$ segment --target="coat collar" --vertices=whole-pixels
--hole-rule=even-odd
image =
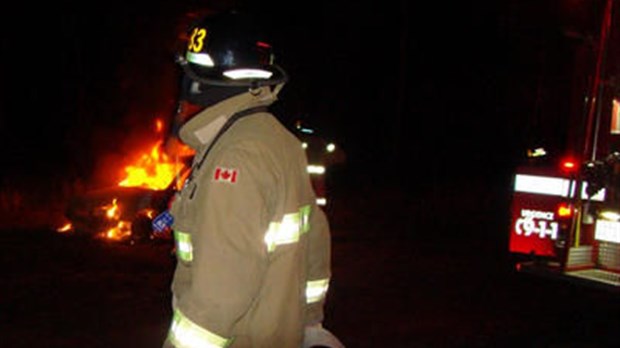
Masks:
[[[277,96],[283,85],[278,85],[273,90],[268,86],[264,86],[254,90],[231,97],[209,107],[199,112],[180,128],[179,132],[179,136],[182,141],[193,149],[199,151],[204,147],[209,145],[218,132],[230,117],[236,113],[253,107],[270,105],[277,100]]]

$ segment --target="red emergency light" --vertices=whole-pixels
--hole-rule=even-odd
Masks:
[[[267,48],[271,48],[271,45],[268,43],[260,41],[257,41],[256,44],[258,47]]]
[[[561,168],[563,171],[573,173],[571,172],[576,172],[578,168],[577,162],[575,160],[571,159],[565,159],[561,161]]]

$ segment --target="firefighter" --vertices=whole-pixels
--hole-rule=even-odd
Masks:
[[[315,130],[308,126],[303,120],[297,120],[294,125],[295,133],[302,143],[302,146],[305,150],[309,165],[308,170],[314,190],[317,196],[317,203],[322,206],[328,215],[331,213],[333,206],[333,197],[330,191],[331,187],[328,182],[328,178],[338,166],[344,164],[346,156],[343,150],[334,143],[329,141],[317,134]]]
[[[250,17],[239,13],[228,12],[203,17],[190,26],[188,45],[178,62],[182,72],[180,112],[176,122],[180,140],[195,150],[191,173],[180,190],[174,197],[170,207],[171,225],[175,238],[176,266],[171,286],[173,316],[164,347],[312,347],[316,346],[343,347],[342,343],[330,332],[323,327],[324,305],[330,280],[330,233],[327,219],[316,203],[306,168],[307,161],[300,143],[268,110],[287,80],[286,72],[275,64],[271,44],[263,39]]]

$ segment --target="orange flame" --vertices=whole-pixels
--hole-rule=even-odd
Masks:
[[[104,237],[108,239],[115,240],[123,240],[131,235],[131,223],[124,221],[119,221],[117,225],[111,228],[106,231]]]
[[[120,211],[117,203],[117,199],[115,198],[114,198],[111,204],[102,206],[101,209],[105,211],[105,214],[108,219],[118,219],[120,215]]]
[[[194,155],[194,151],[187,146],[177,141],[168,142],[166,146],[168,153],[173,154],[174,160],[163,150],[164,140],[159,140],[152,145],[149,151],[144,152],[133,164],[124,167],[125,177],[118,182],[118,186],[127,187],[139,187],[154,190],[165,190],[175,179],[175,187],[179,189],[184,179],[189,175],[189,171],[185,170],[187,166],[180,158],[188,158]],[[98,208],[109,222],[108,226],[112,226],[98,233],[97,237],[104,239],[119,241],[132,237],[132,222],[121,219],[122,207],[115,197],[111,203],[102,205]],[[144,209],[137,213],[153,219],[157,212],[152,209]],[[159,119],[155,119],[155,131],[160,134],[164,131],[164,123]],[[73,231],[73,226],[69,223],[57,229],[59,233]]]
[[[162,120],[160,119],[156,119],[155,124],[155,128],[157,133],[161,133],[164,129],[164,124]]]
[[[186,165],[180,161],[174,160],[167,154],[163,150],[163,140],[159,140],[151,147],[149,151],[145,152],[132,164],[125,167],[124,171],[126,175],[117,185],[124,187],[140,187],[155,190],[162,190],[168,188],[175,178],[179,181],[178,175],[184,172]],[[101,233],[100,237],[111,240],[122,240],[131,237],[132,231],[132,222],[121,220],[121,209],[115,198],[110,205],[102,206],[108,219],[116,225]],[[174,147],[175,157],[193,155],[193,151],[187,146],[182,145]],[[164,124],[160,119],[156,119],[155,124],[155,131],[160,134],[164,129]],[[139,212],[153,219],[156,212],[150,208]]]
[[[105,212],[105,217],[109,220],[116,223],[116,225],[103,232],[100,236],[107,239],[116,240],[121,240],[126,238],[131,235],[131,223],[126,221],[120,220],[121,213],[121,209],[117,202],[117,198],[114,198],[111,204],[105,205],[100,208]]]
[[[163,140],[155,142],[148,153],[143,153],[140,157],[134,164],[126,166],[124,170],[127,176],[117,184],[120,186],[127,187],[139,187],[157,190],[162,190],[167,188],[172,182],[178,174],[182,172],[186,165],[181,162],[172,159],[162,150]],[[178,156],[186,156],[192,154],[192,150],[185,146],[175,148]],[[155,122],[155,128],[156,132],[161,133],[165,127],[163,123],[159,118]]]
[[[183,169],[184,165],[171,160],[161,149],[162,141],[159,141],[151,148],[150,153],[144,153],[135,164],[125,167],[126,178],[119,182],[119,186],[130,187],[141,187],[156,190],[162,190],[168,187],[179,171]]]

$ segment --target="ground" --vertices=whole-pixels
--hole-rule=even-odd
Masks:
[[[517,273],[511,265],[512,257],[506,253],[504,234],[506,226],[507,191],[498,187],[490,190],[454,184],[431,190],[375,190],[361,187],[337,194],[331,218],[333,237],[333,280],[326,310],[325,326],[336,334],[348,348],[385,347],[620,347],[620,304],[618,294],[565,281]],[[169,286],[174,263],[169,244],[125,245],[75,238],[44,229],[8,229],[0,232],[4,273],[0,281],[0,321],[2,347],[33,347],[148,348],[159,347],[165,336],[171,315]],[[477,204],[463,204],[465,195],[472,196],[474,190]],[[449,195],[450,200],[439,209],[436,202],[445,202]]]

